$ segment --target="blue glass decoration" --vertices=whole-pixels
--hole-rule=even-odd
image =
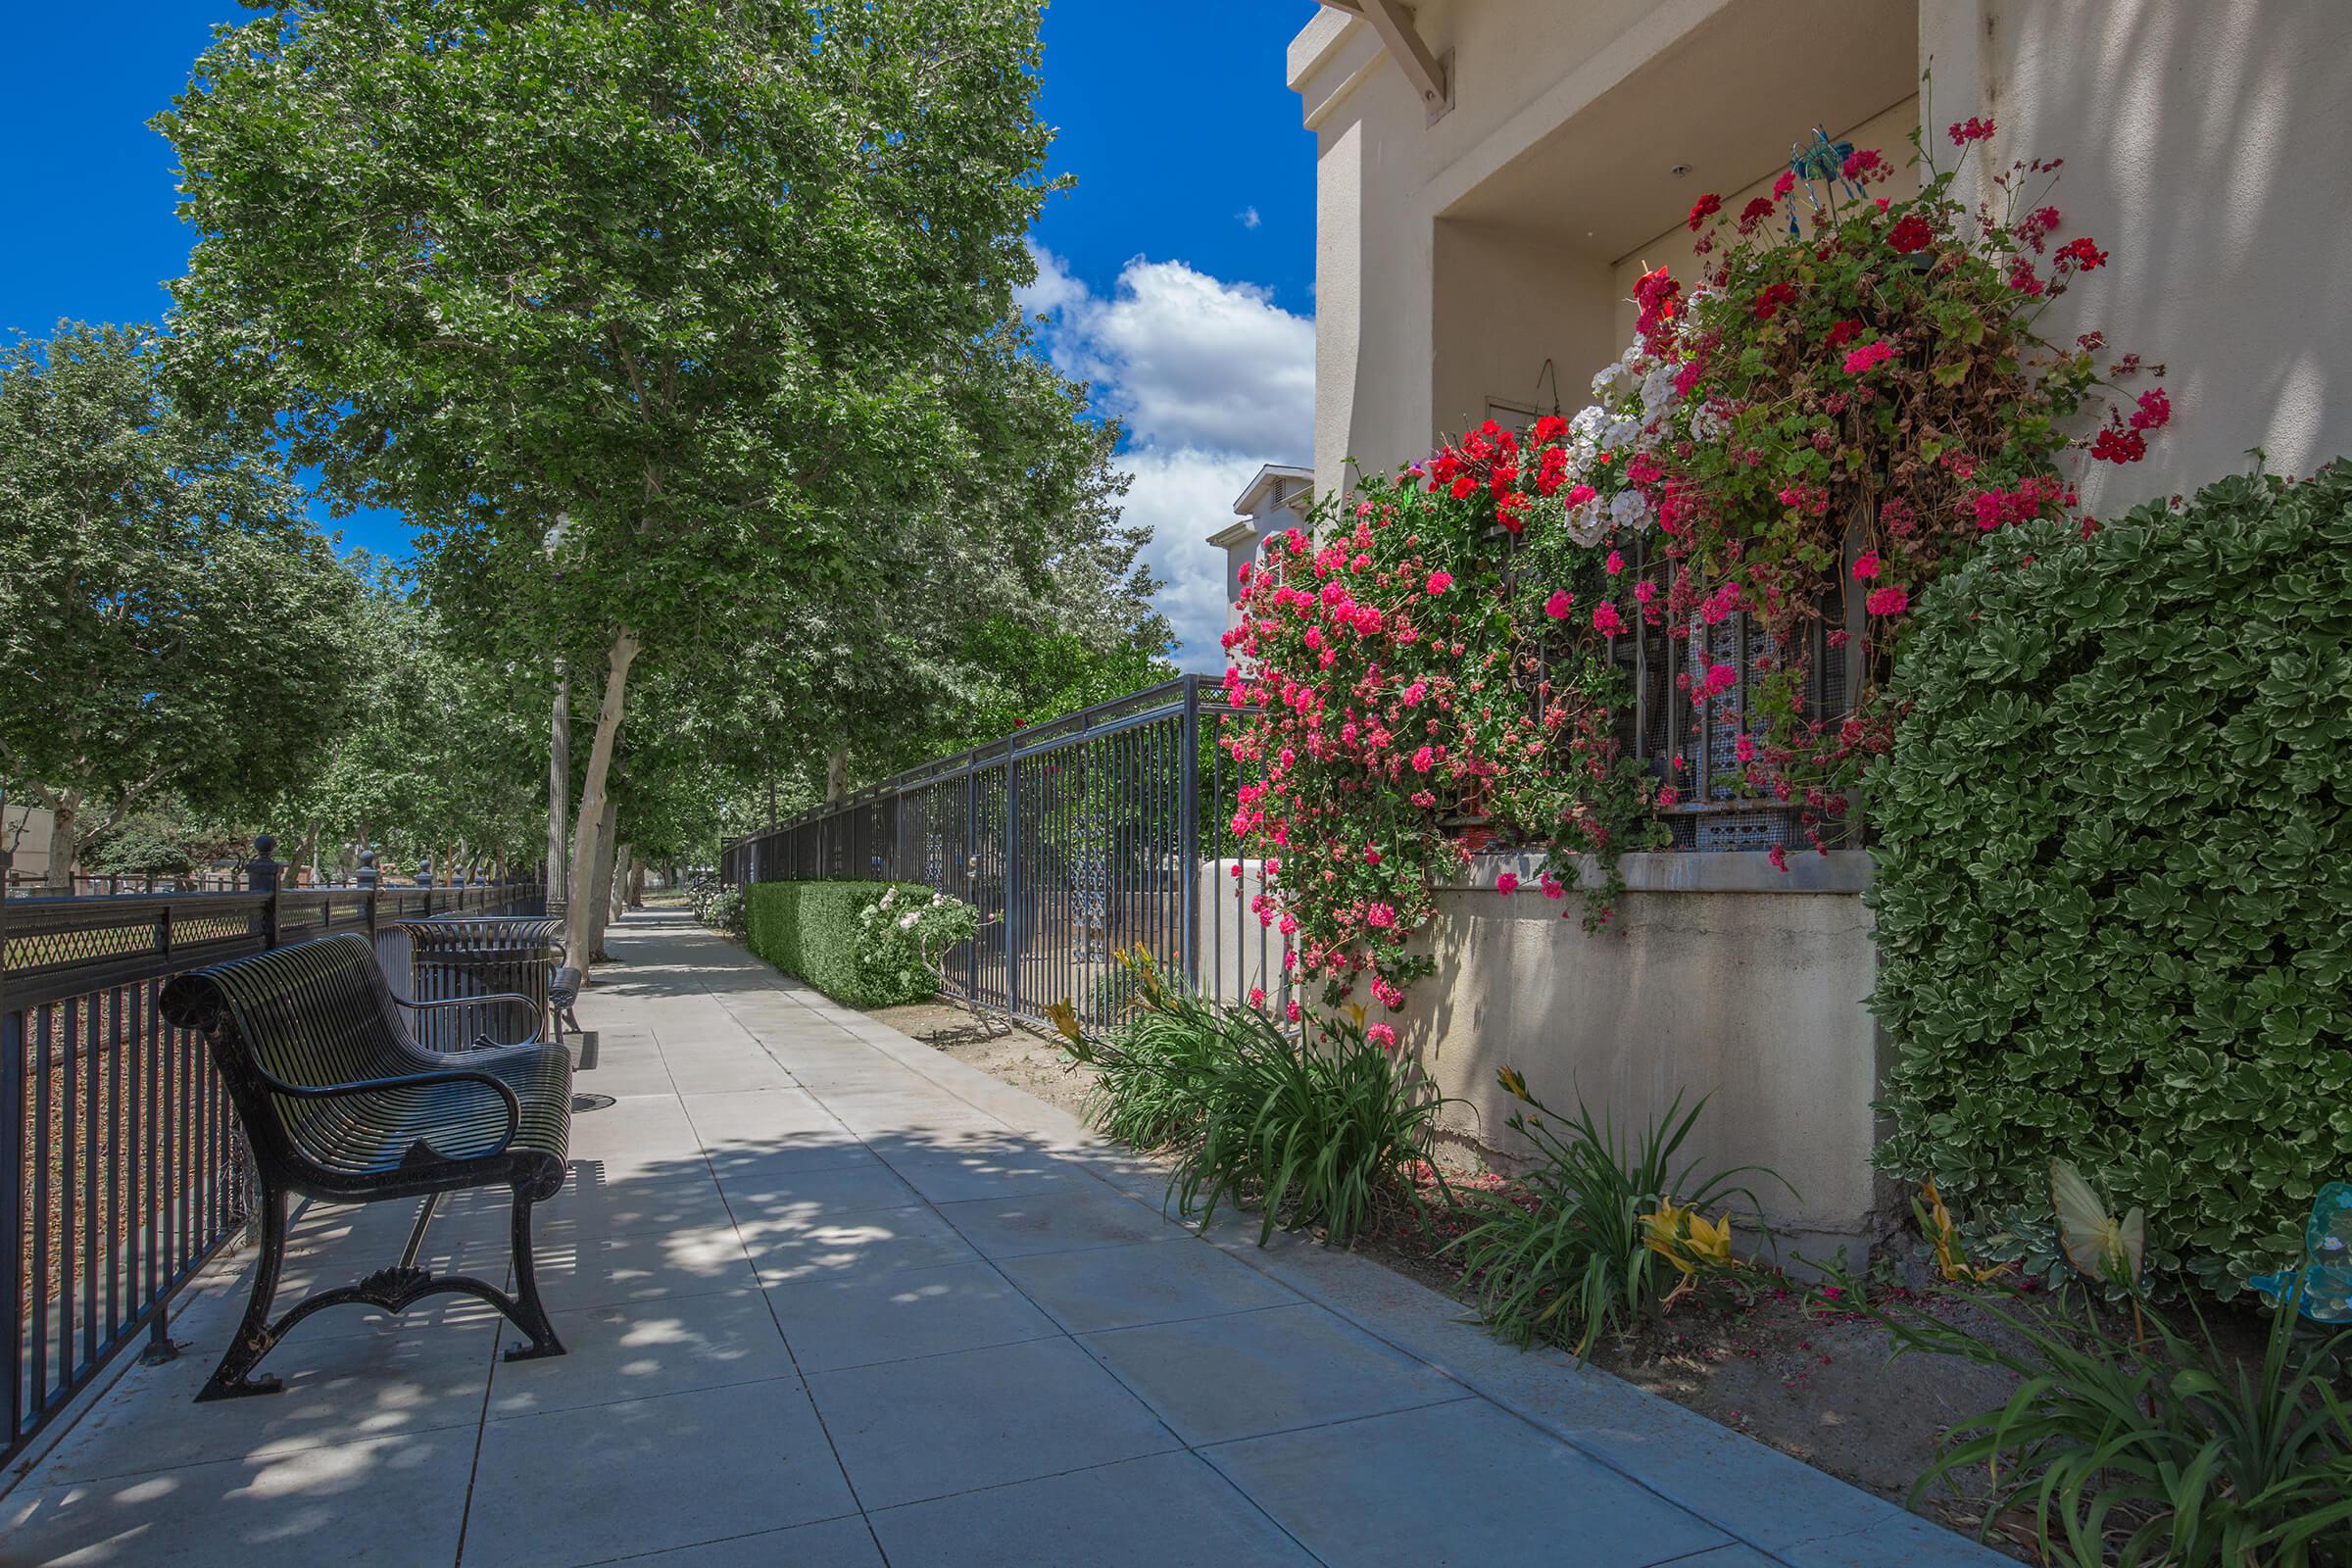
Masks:
[[[1795,198],[1799,188],[1816,213],[1824,206],[1814,181],[1836,182],[1849,199],[1858,200],[1865,194],[1861,186],[1843,175],[1843,165],[1854,149],[1851,142],[1833,142],[1818,125],[1809,141],[1792,144],[1788,168],[1797,180],[1788,199],[1789,234],[1792,239],[1801,236]]]
[[[2315,1199],[2306,1232],[2304,1263],[2277,1274],[2254,1276],[2247,1283],[2275,1303],[2281,1301],[2300,1285],[2299,1301],[2301,1316],[2322,1324],[2352,1324],[2352,1183],[2330,1182],[2322,1188]]]

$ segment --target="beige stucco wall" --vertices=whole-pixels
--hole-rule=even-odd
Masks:
[[[1455,107],[1435,122],[1366,25],[1327,10],[1298,35],[1289,68],[1319,148],[1316,471],[1323,488],[1342,481],[1348,456],[1382,467],[1413,459],[1498,398],[1524,402],[1544,358],[1556,360],[1565,403],[1631,326],[1623,301],[1635,262],[1689,261],[1679,218],[1704,189],[1743,199],[1813,123],[1852,127],[1898,158],[1914,112],[1930,132],[1972,113],[1997,120],[1996,158],[2062,156],[2066,233],[2091,233],[2115,260],[2080,282],[2043,323],[2057,341],[2095,325],[2113,346],[2167,365],[2178,422],[2141,466],[2086,468],[2086,498],[2102,512],[2241,468],[2254,445],[2278,468],[2302,472],[2352,447],[2352,398],[2334,385],[2352,350],[2352,7],[2341,0],[1424,0],[1415,23],[1434,52],[1452,52]],[[1908,106],[1926,65],[1935,75],[1923,106]],[[1597,327],[1591,290],[1607,292]]]
[[[1345,481],[1348,458],[1382,468],[1424,456],[1438,437],[1484,417],[1490,402],[1531,404],[1544,360],[1554,362],[1563,404],[1574,407],[1591,372],[1618,351],[1613,265],[1686,213],[1696,189],[1743,185],[1769,172],[1786,145],[1817,121],[1851,125],[1904,99],[1916,78],[1913,0],[1424,0],[1415,24],[1434,52],[1451,54],[1456,105],[1435,122],[1366,24],[1327,11],[1301,31],[1291,50],[1291,76],[1318,144],[1316,478],[1323,489]],[[1855,64],[1841,74],[1823,39],[1840,40]],[[1676,163],[1692,167],[1688,182],[1667,173]]]
[[[1858,893],[1867,876],[1866,857],[1840,854],[1829,867],[1806,856],[1795,879],[1743,855],[1627,857],[1630,890],[1602,932],[1586,933],[1577,898],[1549,901],[1532,887],[1507,897],[1494,891],[1494,872],[1512,861],[1484,857],[1468,885],[1440,893],[1440,918],[1427,936],[1441,970],[1410,993],[1398,1032],[1446,1094],[1462,1100],[1445,1118],[1455,1147],[1506,1167],[1525,1147],[1504,1123],[1519,1103],[1496,1087],[1497,1070],[1514,1066],[1553,1108],[1572,1112],[1578,1101],[1612,1116],[1628,1138],[1664,1114],[1676,1096],[1708,1102],[1682,1154],[1707,1171],[1759,1164],[1789,1184],[1758,1178],[1751,1185],[1783,1246],[1822,1259],[1842,1244],[1858,1261],[1880,1230],[1886,1204],[1870,1165],[1882,1042],[1863,1002],[1874,982],[1871,917]]]
[[[2082,277],[2045,319],[2044,334],[2060,342],[2095,326],[2113,346],[2166,364],[2177,422],[2139,466],[2089,466],[2085,502],[2103,513],[2150,496],[2185,490],[2246,466],[2245,448],[2266,447],[2273,469],[2304,473],[2352,447],[2352,7],[2341,0],[1936,0],[1922,10],[1921,51],[1934,59],[1931,133],[1971,114],[1994,118],[1996,158],[2064,157],[2056,195],[2068,234],[2090,233],[2113,257],[2108,268]]]
[[[1604,931],[1585,932],[1580,899],[1544,899],[1534,857],[1486,854],[1439,896],[1439,919],[1417,939],[1440,960],[1438,974],[1419,983],[1394,1021],[1401,1042],[1448,1098],[1442,1153],[1448,1163],[1513,1168],[1527,1147],[1504,1123],[1518,1103],[1496,1087],[1497,1070],[1515,1066],[1554,1108],[1572,1112],[1579,1098],[1628,1127],[1645,1126],[1683,1093],[1686,1104],[1710,1097],[1682,1157],[1709,1171],[1753,1164],[1778,1173],[1794,1192],[1763,1177],[1750,1183],[1785,1250],[1826,1260],[1841,1245],[1858,1263],[1884,1228],[1888,1196],[1869,1165],[1883,1041],[1862,1001],[1874,985],[1875,956],[1860,893],[1870,874],[1866,855],[1796,856],[1785,873],[1757,854],[1626,856],[1629,889]],[[1262,888],[1259,861],[1223,859],[1201,864],[1199,987],[1227,1004],[1243,1004],[1255,985],[1277,1009],[1292,998],[1281,974],[1282,937],[1262,927],[1248,904]],[[1508,868],[1529,885],[1508,898],[1495,891],[1495,878]]]

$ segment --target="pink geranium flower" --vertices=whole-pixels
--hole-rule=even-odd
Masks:
[[[1883,339],[1863,346],[1847,354],[1842,365],[1845,373],[1852,375],[1865,374],[1873,368],[1893,359],[1894,353],[1893,346]]]

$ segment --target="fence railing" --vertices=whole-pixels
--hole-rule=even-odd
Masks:
[[[539,913],[543,901],[538,883],[450,887],[279,891],[266,843],[248,891],[0,902],[0,1133],[14,1145],[0,1177],[0,1226],[15,1237],[0,1267],[8,1317],[8,1427],[0,1437],[0,1463],[16,1453],[125,1346],[143,1334],[164,1354],[169,1299],[241,1226],[245,1217],[241,1148],[233,1115],[199,1039],[163,1021],[156,1003],[165,981],[191,968],[338,932],[369,934],[396,987],[405,982],[409,954],[400,921],[462,913]]]
[[[720,873],[726,882],[858,879],[918,881],[975,905],[984,921],[979,937],[949,956],[946,971],[966,997],[1011,1015],[1038,1021],[1054,1003],[1069,1001],[1090,1023],[1107,1021],[1130,975],[1115,956],[1138,948],[1209,994],[1238,1002],[1254,988],[1283,1001],[1280,942],[1249,907],[1260,887],[1257,861],[1241,859],[1227,822],[1237,778],[1216,735],[1232,716],[1214,680],[1189,675],[903,772],[882,785],[734,841],[722,850]]]

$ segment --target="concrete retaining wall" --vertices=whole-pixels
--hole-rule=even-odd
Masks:
[[[1755,1163],[1780,1174],[1796,1194],[1761,1177],[1751,1183],[1783,1245],[1821,1257],[1845,1244],[1858,1263],[1891,1198],[1868,1164],[1876,1124],[1873,1106],[1885,1047],[1863,1001],[1875,980],[1870,915],[1859,898],[1870,873],[1867,854],[1791,855],[1788,873],[1773,870],[1761,854],[1641,854],[1625,858],[1629,890],[1602,932],[1583,930],[1580,899],[1546,900],[1534,885],[1537,862],[1514,856],[1484,856],[1439,898],[1441,917],[1423,937],[1438,957],[1439,973],[1416,986],[1397,1023],[1404,1047],[1419,1053],[1445,1093],[1466,1102],[1447,1110],[1448,1136],[1507,1169],[1525,1146],[1503,1123],[1518,1103],[1496,1086],[1496,1070],[1511,1065],[1555,1108],[1572,1109],[1578,1099],[1635,1127],[1663,1114],[1676,1093],[1710,1098],[1686,1151],[1709,1169]],[[1507,898],[1494,890],[1498,872],[1515,869],[1529,884]]]

